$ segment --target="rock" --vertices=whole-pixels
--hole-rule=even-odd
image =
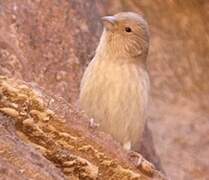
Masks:
[[[0,115],[3,114],[12,119],[7,121],[8,125],[13,125],[10,136],[13,140],[13,143],[17,143],[20,141],[27,144],[28,148],[35,149],[33,153],[39,153],[40,157],[49,160],[41,166],[47,167],[45,172],[43,168],[43,173],[48,173],[48,163],[55,166],[64,174],[67,179],[75,178],[84,179],[107,179],[111,178],[116,180],[119,179],[123,180],[130,179],[155,179],[155,177],[160,175],[161,179],[166,179],[155,167],[151,166],[147,163],[138,168],[128,157],[128,154],[111,138],[106,134],[100,132],[95,129],[92,135],[92,130],[89,126],[89,120],[74,110],[66,104],[64,109],[68,109],[71,114],[64,118],[68,119],[64,122],[59,120],[59,115],[48,108],[47,103],[41,103],[37,104],[37,100],[45,101],[49,96],[44,94],[44,92],[40,92],[41,98],[29,85],[25,94],[25,98],[20,101],[16,102],[19,93],[24,94],[21,90],[21,84],[27,84],[20,81],[4,78],[0,78],[0,89],[6,89],[2,94],[5,100],[0,102]],[[3,139],[1,146],[1,153],[5,153],[12,142],[5,140],[7,137],[6,131],[9,128],[5,125],[1,127],[4,131],[0,134]],[[26,178],[41,179],[43,175],[40,173],[30,173],[31,169],[25,169],[17,163],[14,168],[21,169],[22,174],[26,173]],[[18,103],[18,107],[15,111],[16,113],[8,109],[7,105],[15,102]],[[45,115],[50,111],[50,121],[45,121]],[[54,102],[58,107],[62,104],[61,100],[56,101],[56,97]],[[36,159],[36,155],[33,159],[27,159],[25,163],[31,163]],[[23,116],[21,115],[22,107],[27,110]],[[15,89],[17,93],[15,94],[9,93],[11,89]],[[11,178],[7,173],[4,177]],[[10,151],[16,151],[13,146]],[[17,150],[20,150],[24,147],[20,146]],[[142,156],[141,155],[143,162],[146,162]],[[150,173],[151,168],[155,170]],[[0,159],[0,163],[5,162]],[[112,162],[108,165],[107,161]],[[4,118],[0,122],[3,123]],[[6,83],[10,86],[5,86]],[[18,116],[14,116],[15,113]],[[5,172],[4,168],[2,171]]]
[[[38,179],[42,180],[47,179],[52,180],[56,179],[57,180],[65,180],[64,174],[49,161],[44,157],[34,148],[29,144],[20,139],[16,133],[15,125],[11,123],[11,119],[4,116],[0,113],[0,175],[1,179],[6,179],[10,180],[15,179],[19,180],[26,179]]]

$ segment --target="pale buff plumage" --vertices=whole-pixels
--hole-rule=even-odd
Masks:
[[[128,12],[124,12],[113,16],[104,17],[103,22],[105,27],[98,46],[95,56],[88,66],[85,72],[81,83],[80,96],[80,107],[86,112],[88,116],[94,119],[98,123],[101,130],[110,134],[126,148],[134,148],[141,141],[145,123],[145,114],[148,102],[149,78],[146,68],[146,59],[148,51],[149,40],[149,36],[146,22],[141,16],[135,13]],[[131,28],[131,32],[126,32],[127,28]]]

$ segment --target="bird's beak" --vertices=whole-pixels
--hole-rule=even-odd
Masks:
[[[107,30],[112,30],[116,23],[116,18],[113,16],[105,16],[101,18],[104,26]]]

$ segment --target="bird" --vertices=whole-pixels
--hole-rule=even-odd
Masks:
[[[133,12],[121,12],[111,16],[105,16],[101,18],[104,28],[97,48],[95,52],[95,55],[88,65],[82,77],[80,86],[79,103],[82,110],[99,125],[99,129],[104,132],[109,134],[127,150],[133,150],[137,148],[139,143],[141,143],[146,122],[146,116],[149,102],[150,80],[147,68],[147,58],[149,47],[149,32],[148,25],[143,15]]]

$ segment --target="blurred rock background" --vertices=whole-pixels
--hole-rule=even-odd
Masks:
[[[34,83],[71,103],[76,104],[77,97],[79,92],[80,79],[87,64],[93,56],[95,48],[102,30],[99,17],[103,15],[112,14],[122,11],[130,11],[143,12],[149,24],[150,28],[151,43],[148,64],[152,82],[152,100],[149,113],[149,126],[153,132],[154,144],[162,162],[162,166],[169,177],[180,180],[203,180],[209,177],[209,81],[209,25],[208,21],[209,15],[209,2],[202,0],[193,0],[187,1],[169,0],[165,1],[157,0],[153,1],[149,0],[88,0],[84,1],[80,0],[56,0],[52,1],[48,0],[2,0],[0,3],[0,73],[9,77],[13,77]]]

